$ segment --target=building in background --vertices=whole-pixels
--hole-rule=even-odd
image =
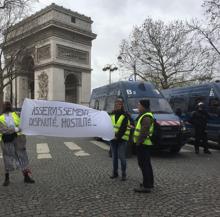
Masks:
[[[5,90],[5,99],[12,101],[14,107],[18,108],[22,106],[23,100],[26,98],[38,99],[57,100],[88,105],[91,89],[91,53],[92,41],[97,37],[92,31],[92,21],[90,17],[85,16],[51,3],[51,5],[31,16],[23,20],[9,29],[8,39],[4,49],[4,54],[6,61],[10,57],[12,53],[22,49],[21,53],[17,62],[13,67],[16,72],[19,76],[13,80],[12,85],[7,86]]]

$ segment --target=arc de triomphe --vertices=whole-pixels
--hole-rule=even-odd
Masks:
[[[14,107],[20,108],[25,98],[43,99],[64,101],[88,105],[91,88],[91,54],[92,40],[96,38],[96,34],[92,33],[92,22],[91,18],[64,8],[54,4],[51,5],[31,16],[23,20],[11,28],[8,36],[8,40],[4,52],[5,57],[10,56],[10,53],[22,48],[18,63],[13,67],[17,68],[19,75],[12,83],[12,87],[7,87],[5,91],[5,99],[9,101],[10,95],[10,91],[12,88],[12,99]]]

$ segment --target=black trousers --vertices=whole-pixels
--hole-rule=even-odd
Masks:
[[[143,178],[143,186],[147,188],[150,188],[154,186],[154,179],[152,167],[151,163],[150,152],[150,147],[149,147],[145,145],[141,144],[142,145],[136,146],[137,156],[138,164],[142,172]]]
[[[204,150],[208,150],[208,146],[207,133],[206,134],[205,130],[197,128],[195,128],[195,150],[199,150],[199,146],[203,146],[204,148]]]

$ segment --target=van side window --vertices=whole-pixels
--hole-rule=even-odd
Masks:
[[[98,99],[99,101],[99,110],[104,110],[105,106],[105,99],[107,98],[104,97],[102,97]]]
[[[107,98],[106,107],[106,111],[108,112],[112,112],[113,111],[115,102],[118,97],[116,96],[110,96]]]
[[[186,113],[187,111],[187,103],[185,99],[183,98],[185,97],[178,97],[174,98],[171,98],[170,101],[171,106],[174,112],[177,110],[181,109],[181,112]]]
[[[202,103],[206,104],[205,101],[206,103],[206,98],[203,96],[197,96],[193,97],[190,97],[189,100],[189,104],[188,111],[191,112],[196,110],[196,107],[199,102],[204,102]]]
[[[90,102],[90,108],[97,109],[95,110],[100,110],[100,105],[99,101],[100,103],[100,98],[96,99],[98,98],[94,99],[93,98]]]
[[[212,114],[216,114],[216,115],[220,116],[220,100],[217,98],[210,98],[209,101],[208,108],[208,112]]]
[[[90,108],[94,108],[95,103],[95,99],[91,99],[89,106]]]
[[[100,100],[96,99],[94,105],[94,109],[99,110],[99,101]]]

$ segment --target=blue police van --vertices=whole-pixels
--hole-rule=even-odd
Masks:
[[[189,122],[190,122],[191,113],[196,109],[196,105],[200,102],[203,102],[209,115],[207,126],[207,133],[208,139],[216,142],[220,145],[220,82],[210,82],[210,83],[192,86],[179,88],[175,88],[164,90],[162,92],[169,102],[174,111],[178,113],[182,120],[185,122],[186,128],[190,130],[192,138],[194,134],[192,126]]]
[[[114,103],[117,98],[122,98],[124,102],[125,111],[129,114],[132,122],[137,118],[138,114],[137,106],[140,99],[150,99],[151,110],[154,114],[156,125],[155,130],[156,128],[156,138],[154,142],[154,148],[162,150],[165,149],[170,151],[173,153],[178,153],[185,142],[183,135],[185,127],[184,126],[177,115],[175,115],[173,111],[168,102],[158,89],[155,88],[154,85],[149,82],[142,82],[121,81],[114,83],[94,89],[93,90],[91,96],[90,103],[90,107],[99,110],[104,110],[110,113],[114,108]]]

